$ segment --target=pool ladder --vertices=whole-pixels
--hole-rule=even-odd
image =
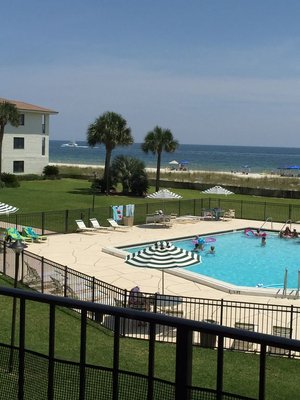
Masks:
[[[266,219],[259,229],[262,229],[267,222],[270,222],[271,224],[271,230],[273,230],[273,222],[272,217],[267,217]]]
[[[283,224],[283,225],[279,233],[283,232],[284,228],[288,225],[290,225],[289,227],[291,231],[292,229],[292,223],[293,221],[289,219]]]
[[[286,297],[294,296],[295,298],[299,298],[300,290],[300,270],[298,270],[298,286],[296,291],[295,289],[291,290],[288,294],[287,288],[288,278],[288,270],[286,267],[284,275],[284,280],[283,289],[281,289],[278,290],[276,294],[276,295],[280,296],[280,294],[281,290],[282,290],[282,296],[283,298]]]

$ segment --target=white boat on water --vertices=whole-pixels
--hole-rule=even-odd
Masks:
[[[77,143],[74,141],[70,141],[70,142],[62,144],[61,147],[79,147]]]

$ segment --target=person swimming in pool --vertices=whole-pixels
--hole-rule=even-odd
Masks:
[[[294,228],[291,236],[294,238],[298,238],[299,236],[297,230]]]
[[[285,237],[291,237],[292,235],[292,233],[289,227],[287,225],[283,233],[284,238]]]
[[[215,246],[211,246],[209,252],[208,250],[207,254],[215,254]]]
[[[266,236],[262,236],[261,242],[261,246],[265,246],[266,244]]]

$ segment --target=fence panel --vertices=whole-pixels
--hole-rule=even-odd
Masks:
[[[256,332],[289,337],[300,340],[300,308],[292,306],[219,300],[200,298],[193,298],[178,296],[172,296],[148,293],[143,293],[147,306],[142,309],[158,313],[196,321],[203,321],[214,324],[244,329]],[[123,307],[129,307],[129,300],[127,291],[114,286],[67,267],[26,251],[24,251],[20,260],[20,269],[18,279],[33,289],[40,292],[109,305]],[[149,326],[138,321],[130,319],[121,319],[121,335],[147,340],[149,333]],[[3,274],[3,263],[5,260],[6,274],[14,279],[15,273],[15,254],[12,249],[2,245],[3,251],[0,255],[0,267]],[[161,325],[157,325],[155,337],[157,341],[172,342],[176,341],[176,329]],[[246,351],[258,351],[257,347],[250,345],[246,342],[233,341],[227,338],[224,344],[225,348]],[[194,334],[193,343],[205,347],[217,347],[216,338],[203,336],[199,332]],[[110,330],[114,330],[114,319],[110,315],[90,314],[89,317],[97,321]],[[291,354],[281,353],[290,356]]]
[[[273,222],[283,222],[290,220],[295,222],[300,221],[300,205],[281,203],[271,203],[267,202],[235,200],[229,197],[223,198],[216,198],[206,197],[201,199],[173,200],[158,200],[135,205],[134,224],[145,224],[146,215],[154,212],[162,208],[166,214],[189,215],[201,215],[204,208],[221,208],[225,210],[234,209],[236,218],[259,220],[265,221],[267,218],[271,218]],[[51,211],[36,213],[5,215],[1,215],[1,225],[4,229],[11,226],[14,226],[21,231],[23,226],[32,226],[39,234],[66,233],[75,232],[77,228],[75,221],[77,219],[83,219],[86,225],[89,226],[89,218],[94,217],[98,219],[103,226],[108,226],[107,219],[112,216],[112,210],[110,206],[94,208],[85,208],[70,210]]]

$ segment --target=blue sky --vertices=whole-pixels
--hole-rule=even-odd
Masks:
[[[59,114],[51,118],[51,138],[85,140],[88,125],[105,111],[114,111],[124,115],[136,141],[140,142],[155,125],[170,129],[181,144],[214,144],[300,147],[300,1],[292,0],[88,0],[41,1],[37,0],[12,0],[2,5],[0,30],[1,48],[0,78],[1,82],[1,97],[25,101],[57,110]]]

